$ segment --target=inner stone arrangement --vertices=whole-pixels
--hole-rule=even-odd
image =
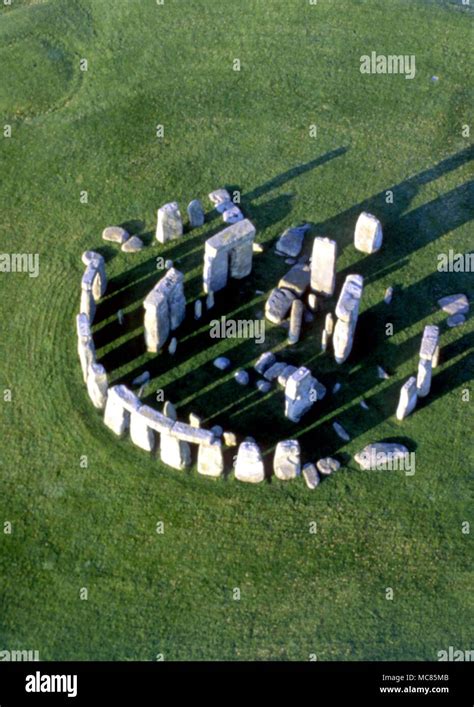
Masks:
[[[339,459],[328,457],[317,460],[306,459],[298,438],[276,441],[271,472],[265,468],[264,455],[258,441],[249,435],[239,442],[236,434],[217,425],[209,429],[204,428],[198,415],[190,413],[188,423],[178,420],[176,407],[168,400],[161,411],[142,403],[140,396],[121,383],[109,387],[105,368],[97,361],[92,329],[97,306],[106,291],[107,279],[104,257],[93,251],[86,251],[82,257],[85,269],[81,284],[80,312],[77,317],[78,352],[84,381],[93,406],[103,411],[105,425],[118,437],[128,433],[133,444],[150,454],[158,450],[162,463],[175,469],[184,469],[192,464],[192,445],[197,446],[197,472],[205,476],[218,477],[228,473],[225,451],[237,446],[233,462],[235,479],[256,484],[273,475],[285,481],[302,476],[309,490],[316,488],[321,480],[341,467]],[[267,295],[264,317],[274,325],[287,327],[288,345],[293,347],[303,335],[304,323],[318,315],[320,301],[330,305],[336,289],[337,243],[329,238],[318,236],[313,239],[311,258],[298,258],[310,226],[300,225],[286,230],[276,242],[276,251],[291,267]],[[208,196],[226,226],[204,242],[202,285],[207,311],[214,307],[214,293],[224,290],[232,279],[239,280],[251,276],[254,255],[263,249],[255,242],[256,229],[232,200],[227,189],[218,189]],[[166,270],[143,300],[143,323],[146,352],[160,355],[166,345],[170,355],[176,352],[180,327],[186,319],[185,276],[169,262]],[[271,351],[264,351],[253,366],[256,389],[265,395],[275,384],[283,389],[284,399],[280,414],[297,426],[311,408],[328,394],[327,387],[317,379],[306,365],[290,365]],[[325,353],[331,341],[335,364],[342,365],[350,357],[356,335],[360,307],[363,298],[364,280],[360,274],[347,274],[331,311],[326,312],[321,340],[315,347]],[[401,387],[396,416],[400,421],[415,409],[419,397],[426,397],[430,391],[432,373],[439,359],[439,328],[428,324],[423,331],[417,376],[410,377]],[[375,216],[364,212],[355,223],[354,248],[368,255],[376,253],[383,246],[382,224]],[[156,239],[161,244],[183,238],[184,228],[178,203],[172,202],[158,209]],[[361,468],[367,468],[372,454],[377,461],[398,459],[410,453],[403,444],[377,441],[354,456]],[[103,233],[103,239],[120,245],[123,252],[136,252],[143,248],[143,243],[120,227],[107,227]],[[206,220],[201,201],[194,199],[187,207],[189,229],[202,226]],[[234,375],[237,386],[248,386],[249,371],[239,368]],[[333,429],[339,438],[347,442],[351,437],[339,422],[333,421]],[[213,363],[216,368],[224,372],[231,364],[226,357],[218,357]],[[461,294],[439,304],[451,311],[453,301],[466,305]],[[194,301],[194,320],[199,321],[203,314],[202,300]],[[385,306],[390,305],[394,290],[390,287],[384,295]],[[142,374],[133,383],[145,385],[150,375]],[[335,384],[330,394],[336,395],[341,384]],[[385,371],[379,366],[379,377],[387,377]],[[369,408],[362,399],[360,406],[363,411]]]

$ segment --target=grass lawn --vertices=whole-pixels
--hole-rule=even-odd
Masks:
[[[72,0],[16,0],[0,9],[0,252],[40,254],[40,275],[1,273],[0,402],[0,529],[13,528],[0,534],[0,650],[37,649],[43,660],[252,660],[389,660],[436,660],[439,650],[472,648],[472,536],[462,524],[472,520],[472,402],[464,400],[473,375],[474,319],[450,330],[436,300],[460,291],[472,298],[472,273],[437,272],[438,254],[472,248],[473,146],[463,126],[472,124],[469,47],[472,42],[474,10],[457,0],[266,0]],[[230,477],[216,481],[170,469],[106,429],[87,395],[78,363],[75,325],[85,249],[96,249],[106,257],[110,288],[98,308],[93,336],[111,383],[127,382],[146,369],[153,373],[145,401],[156,406],[157,391],[176,404],[180,420],[195,412],[206,422],[258,439],[269,465],[276,441],[297,436],[306,462],[334,453],[344,466],[311,493],[302,480],[245,485]],[[304,249],[309,253],[314,235],[328,236],[338,241],[337,294],[347,273],[362,273],[365,286],[353,354],[341,367],[319,349],[325,312],[318,313],[298,345],[287,348],[285,329],[268,324],[263,347],[250,340],[209,339],[209,320],[222,315],[250,320],[262,313],[267,293],[289,267],[274,254],[274,242],[287,226],[303,222],[313,224]],[[205,195],[222,186],[241,192],[242,209],[255,225],[265,252],[255,256],[252,275],[216,295],[216,308],[196,324],[191,315],[180,330],[177,355],[144,353],[142,300],[160,276],[155,258],[171,258],[184,273],[189,312],[202,292],[203,241],[222,227]],[[314,406],[299,426],[284,420],[281,387],[263,396],[253,386],[241,387],[211,364],[216,355],[227,355],[235,366],[248,367],[268,348],[290,363],[307,366],[330,390],[337,380],[342,389]],[[442,353],[429,395],[403,423],[394,418],[400,386],[416,370],[422,330],[427,323],[440,324]],[[155,241],[156,209],[176,199],[183,210],[197,196],[210,211],[205,226],[164,247]],[[416,455],[416,473],[360,471],[352,456],[368,443],[388,439],[402,440]],[[371,53],[416,55],[416,76],[360,74],[360,56]],[[362,209],[377,214],[384,226],[384,245],[379,253],[367,257],[353,248],[353,226]],[[103,227],[123,223],[148,244],[140,254],[130,255],[100,239]],[[336,419],[349,431],[352,441],[343,444],[331,427]],[[382,303],[387,286],[396,288],[391,306]],[[377,364],[391,373],[389,380],[378,380]],[[117,309],[125,311],[125,326],[117,324]]]

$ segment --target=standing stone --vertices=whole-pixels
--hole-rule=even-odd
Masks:
[[[155,432],[149,426],[149,421],[147,417],[143,415],[142,410],[148,410],[148,406],[142,406],[136,411],[131,413],[130,424],[130,435],[132,443],[145,451],[152,452],[155,445]]]
[[[370,254],[379,250],[382,244],[383,236],[381,223],[375,216],[366,212],[362,212],[359,217],[356,224],[354,236],[354,245],[356,249],[362,252]]]
[[[107,281],[105,265],[105,261],[102,255],[94,251],[85,251],[82,255],[82,262],[87,266],[91,265],[95,274],[93,276],[92,290],[95,301],[97,301],[106,293]],[[87,267],[86,272],[88,271],[89,267]]]
[[[172,267],[159,281],[147,296],[144,302],[145,315],[144,320],[147,351],[156,352],[164,345],[171,331],[176,329],[182,322],[185,316],[186,302],[184,291],[184,275]]]
[[[194,306],[194,318],[195,320],[199,320],[201,318],[202,314],[202,303],[200,299],[199,299],[195,301]]]
[[[315,237],[313,245],[311,268],[311,288],[317,292],[329,297],[333,295],[335,286],[335,271],[337,250],[337,246],[336,242],[327,238]]]
[[[177,412],[175,406],[169,401],[165,401],[163,408],[163,415],[168,418],[174,421],[177,421]]]
[[[158,210],[157,219],[156,239],[161,243],[165,243],[171,240],[177,239],[181,237],[183,233],[183,226],[181,216],[177,202],[171,202],[163,206]]]
[[[318,486],[320,481],[318,473],[314,464],[308,463],[303,466],[303,476],[307,486],[309,489],[314,490]]]
[[[234,432],[224,432],[223,434],[224,444],[228,447],[232,447],[237,446],[237,438]]]
[[[208,445],[201,444],[198,448],[198,454],[197,467],[198,473],[206,476],[217,477],[221,476],[224,470],[224,459],[221,440],[219,439]]]
[[[240,444],[235,465],[235,478],[241,481],[253,483],[258,483],[264,480],[265,476],[264,466],[262,456],[258,445],[252,440],[248,438]]]
[[[200,417],[193,413],[189,413],[189,423],[192,427],[199,428],[201,427],[201,421]]]
[[[220,188],[208,194],[210,200],[213,204],[219,213],[223,213],[227,208],[233,205],[230,194],[225,188]]]
[[[191,451],[189,443],[178,439],[167,432],[162,432],[160,436],[160,458],[163,463],[172,468],[181,470],[191,465]]]
[[[293,479],[301,474],[300,446],[297,440],[285,440],[277,444],[274,455],[273,467],[276,477],[282,480],[288,480]]]
[[[299,422],[300,418],[309,410],[315,401],[313,392],[315,380],[308,369],[304,367],[300,367],[289,377],[285,387],[285,416],[293,422]]]
[[[392,288],[391,286],[387,288],[384,295],[384,303],[388,305],[389,304],[391,303],[393,296],[393,286]]]
[[[283,370],[278,376],[278,384],[282,386],[283,388],[286,387],[286,384],[289,378],[297,369],[297,367],[292,365],[287,365]]]
[[[248,385],[249,381],[249,376],[247,372],[245,370],[240,369],[234,373],[234,378],[238,384],[245,386]]]
[[[346,442],[350,441],[350,437],[349,435],[342,425],[336,421],[332,424],[334,430],[339,437],[341,439]]]
[[[272,365],[276,362],[276,358],[274,354],[270,351],[262,353],[255,364],[254,368],[257,373],[261,375]]]
[[[120,326],[122,326],[124,322],[124,313],[122,309],[119,309],[117,312],[117,319],[119,323]]]
[[[426,325],[424,328],[419,354],[421,359],[432,361],[439,346],[439,327],[434,325]]]
[[[334,319],[332,313],[328,313],[325,318],[325,330],[329,338],[333,333],[334,329]]]
[[[416,382],[417,392],[418,397],[426,397],[430,391],[432,374],[432,364],[431,360],[420,358],[418,366],[417,378]]]
[[[100,409],[104,409],[106,404],[108,387],[107,375],[104,367],[100,364],[93,362],[89,365],[87,380],[87,388],[89,396],[90,397],[95,408]]]
[[[211,291],[209,291],[207,295],[206,302],[206,309],[209,310],[213,308],[214,306],[214,293]]]
[[[172,337],[172,338],[168,347],[168,352],[170,355],[174,355],[176,353],[177,347],[178,342],[176,337]]]
[[[205,245],[203,275],[203,288],[206,295],[210,291],[216,292],[226,287],[229,271],[232,278],[241,279],[249,275],[252,269],[253,251],[252,245],[255,237],[256,231],[252,223],[247,218],[233,224],[206,240]]]
[[[290,320],[290,324],[288,336],[288,341],[290,345],[296,344],[300,339],[304,306],[301,300],[297,299],[293,301],[291,308]]]
[[[321,343],[321,350],[323,353],[326,352],[328,343],[328,334],[326,330],[323,330],[322,334]]]
[[[95,362],[95,355],[96,357],[95,347],[92,336],[89,318],[86,313],[79,313],[76,318],[76,326],[78,341],[78,354],[81,366],[84,382],[87,382],[88,374],[90,365]]]
[[[188,204],[187,211],[190,227],[195,228],[203,226],[205,220],[205,216],[203,208],[200,200],[194,199]]]
[[[336,459],[329,457],[318,460],[317,464],[317,468],[322,476],[327,476],[338,470],[340,467],[340,462]]]
[[[107,398],[104,415],[104,424],[117,435],[120,436],[129,428],[131,413],[139,409],[141,405],[140,401],[136,395],[123,385],[118,385],[109,388]]]
[[[85,289],[81,289],[80,308],[80,312],[86,315],[91,323],[93,323],[95,315],[96,309],[96,304],[95,300],[93,296],[92,290]]]
[[[417,399],[417,389],[416,378],[413,376],[408,379],[401,389],[398,407],[397,406],[396,416],[398,420],[402,420],[416,407]]]
[[[337,321],[334,329],[333,340],[333,345],[335,356],[336,363],[343,363],[349,355],[352,349],[353,339],[358,317],[360,304],[363,288],[363,280],[362,276],[353,274],[347,276],[341,291],[335,310]]]
[[[296,297],[290,290],[276,288],[271,291],[265,305],[265,317],[271,322],[275,324],[280,324],[286,318],[292,304]]]
[[[310,310],[314,312],[317,311],[318,306],[318,302],[317,295],[313,293],[309,293],[307,298],[308,308],[309,306]]]
[[[260,392],[265,394],[269,392],[271,388],[271,382],[267,381],[261,379],[257,381],[256,386],[259,391]]]

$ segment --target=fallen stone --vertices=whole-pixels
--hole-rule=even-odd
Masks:
[[[340,423],[336,422],[333,422],[332,426],[337,435],[344,441],[346,442],[350,441],[350,436]]]
[[[188,204],[187,211],[190,227],[193,228],[201,227],[204,223],[205,219],[204,211],[200,200],[194,199]]]
[[[375,470],[381,467],[392,464],[397,460],[405,458],[409,455],[409,451],[404,445],[397,443],[391,443],[377,442],[368,445],[354,456],[354,460],[358,463],[361,469],[366,470]]]
[[[398,406],[396,412],[396,416],[398,420],[402,420],[416,407],[417,401],[417,391],[416,378],[412,375],[401,388]]]
[[[236,205],[232,205],[223,212],[223,221],[228,224],[233,224],[243,220],[244,216],[241,210]]]
[[[310,311],[306,309],[304,310],[303,321],[306,323],[312,323],[314,320],[314,316],[311,311]]]
[[[281,278],[278,284],[278,289],[286,289],[291,291],[299,297],[303,296],[310,283],[310,272],[308,266],[295,265]]]
[[[359,217],[356,224],[354,236],[354,245],[357,250],[365,253],[370,254],[379,250],[382,244],[383,236],[381,223],[375,216],[366,212],[362,212]]]
[[[201,318],[202,314],[202,303],[200,299],[199,299],[195,301],[194,306],[194,318],[195,320],[199,320]]]
[[[304,367],[300,367],[289,377],[285,387],[285,416],[293,422],[299,422],[302,416],[311,408],[315,401],[314,396],[314,385],[316,381],[313,377],[308,369]]]
[[[212,204],[216,207],[222,208],[222,205],[225,204],[232,203],[231,197],[228,191],[224,188],[220,188],[208,194],[210,200]]]
[[[245,386],[248,385],[249,381],[249,376],[247,372],[245,370],[239,369],[234,373],[234,377],[235,381],[241,385]]]
[[[327,390],[325,386],[319,381],[315,378],[313,380],[313,389],[316,396],[316,400],[318,401],[322,400],[325,396],[327,392]]]
[[[135,253],[141,251],[144,247],[142,240],[138,236],[134,235],[124,242],[121,247],[121,251],[128,253]]]
[[[388,287],[385,292],[384,296],[384,300],[385,304],[390,304],[392,300],[393,296],[393,287]]]
[[[278,362],[266,369],[263,375],[267,381],[272,381],[276,379],[286,368],[287,364],[283,362]]]
[[[116,226],[111,226],[113,227],[108,227],[103,230],[102,235],[103,240],[111,242],[115,242],[121,245],[129,238],[128,232],[124,229],[120,227]]]
[[[229,367],[231,362],[228,358],[224,357],[218,357],[213,361],[213,365],[220,370],[225,370]]]
[[[259,447],[251,438],[249,438],[240,444],[235,465],[235,478],[243,482],[258,483],[264,480],[265,476],[263,460]]]
[[[300,446],[297,440],[285,440],[277,444],[274,455],[273,467],[275,476],[281,480],[288,480],[293,479],[301,474]]]
[[[462,314],[455,314],[448,317],[447,322],[448,327],[452,328],[455,327],[459,326],[465,323],[466,319],[464,315]]]
[[[450,315],[463,314],[467,314],[469,310],[469,300],[465,294],[455,294],[448,296],[444,297],[438,300],[438,304],[441,309]]]
[[[317,461],[316,466],[319,471],[323,476],[327,476],[338,470],[340,467],[340,462],[336,459],[330,457],[326,457],[321,459]]]
[[[320,481],[318,473],[314,464],[308,463],[303,466],[302,474],[308,488],[314,490],[318,486]]]
[[[271,322],[275,324],[280,324],[287,316],[291,306],[296,297],[294,293],[288,290],[276,288],[271,291],[265,305],[265,317]]]
[[[144,372],[132,380],[132,385],[137,386],[139,386],[149,381],[151,376],[150,375],[149,371],[144,371]]]
[[[252,249],[254,253],[259,254],[265,251],[263,247],[262,244],[253,242]]]
[[[276,362],[276,358],[274,354],[268,351],[260,355],[260,356],[254,366],[256,372],[261,375],[272,365]]]
[[[177,202],[171,202],[158,209],[157,221],[156,238],[160,243],[165,243],[171,240],[180,238],[183,234],[183,226],[181,214]]]
[[[329,297],[333,295],[335,286],[335,273],[337,250],[337,246],[336,242],[328,238],[316,237],[313,244],[311,267],[311,288],[317,292]]]
[[[340,383],[338,382],[336,382],[333,387],[332,392],[333,394],[337,394],[341,388],[342,387]]]
[[[303,244],[305,234],[309,231],[310,227],[308,224],[300,226],[287,228],[277,241],[276,248],[281,254],[295,258],[300,254]]]

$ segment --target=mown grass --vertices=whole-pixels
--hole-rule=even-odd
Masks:
[[[472,148],[461,127],[470,122],[467,45],[472,36],[472,10],[456,2],[331,0],[312,6],[302,0],[165,0],[163,7],[150,0],[61,0],[39,3],[18,0],[0,11],[1,123],[12,125],[12,138],[1,140],[1,251],[40,253],[39,279],[23,274],[1,274],[0,390],[12,389],[12,403],[1,403],[0,522],[12,521],[13,534],[0,534],[1,590],[0,649],[39,649],[41,659],[213,659],[306,659],[314,652],[320,660],[433,659],[449,645],[467,650],[472,642],[471,535],[461,533],[472,509],[472,403],[461,401],[472,377],[473,324],[449,330],[435,302],[441,295],[472,291],[471,273],[438,273],[437,255],[450,249],[467,253],[472,205]],[[263,311],[265,297],[254,292],[271,288],[287,268],[270,247],[286,226],[303,221],[312,223],[312,235],[328,235],[339,241],[338,288],[348,272],[361,272],[366,282],[355,350],[342,368],[318,351],[323,315],[306,327],[303,340],[288,351],[284,329],[268,326],[264,348],[274,347],[289,362],[307,365],[329,388],[340,380],[342,391],[317,405],[296,429],[282,418],[283,393],[275,390],[264,397],[218,373],[211,362],[219,353],[248,368],[262,349],[250,341],[210,341],[207,320],[183,326],[176,356],[149,357],[143,350],[141,301],[157,278],[156,256],[170,257],[185,274],[189,307],[200,294],[203,242],[220,224],[216,218],[175,245],[159,246],[153,239],[156,209],[170,199],[185,203],[223,185],[241,190],[243,210],[255,223],[266,252],[256,257],[253,274],[218,297],[214,313],[251,319]],[[162,388],[183,419],[192,411],[241,435],[253,433],[269,456],[278,439],[297,435],[307,461],[335,453],[345,467],[311,494],[302,481],[245,486],[229,478],[218,482],[166,468],[126,441],[113,438],[88,400],[77,362],[74,319],[78,308],[82,250],[98,248],[106,256],[110,290],[98,310],[95,338],[112,383],[152,370],[148,401]],[[441,325],[443,352],[429,398],[402,424],[393,418],[400,384],[416,370],[421,331],[428,321]],[[416,474],[360,472],[351,457],[369,441],[400,438],[416,453]],[[372,52],[416,54],[417,77],[360,75],[359,56]],[[379,254],[367,258],[352,248],[354,220],[363,208],[376,213],[384,222],[385,242]],[[128,256],[100,241],[103,226],[124,222],[149,245],[140,255]],[[331,428],[337,419],[351,432],[351,442],[343,446]],[[396,286],[390,309],[381,302],[386,286]],[[393,374],[387,382],[376,379],[377,363]],[[118,308],[125,308],[126,326],[121,330],[114,319]],[[164,139],[156,139],[156,125],[165,125]],[[385,323],[393,322],[394,336],[385,336]],[[317,124],[317,139],[309,138],[309,125]],[[241,72],[232,71],[233,59],[241,59]],[[394,204],[386,204],[386,190],[393,190]],[[88,601],[79,600],[82,587],[88,588]],[[394,600],[386,600],[386,587],[393,587]],[[156,534],[157,522],[164,521],[165,533]],[[85,57],[89,71],[78,68]]]

